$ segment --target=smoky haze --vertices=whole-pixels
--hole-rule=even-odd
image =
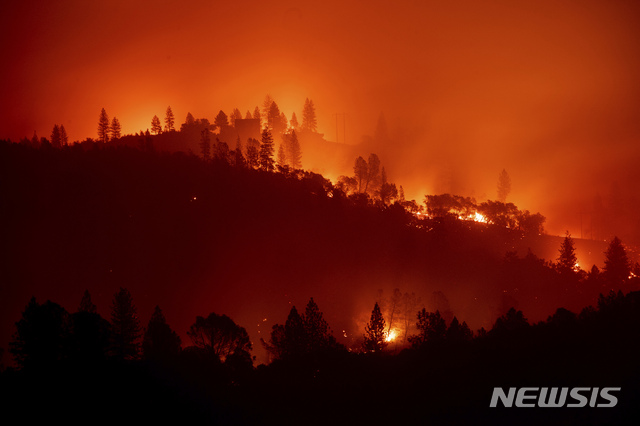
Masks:
[[[511,176],[513,189],[508,199],[523,208],[544,213],[548,232],[605,239],[617,232],[640,241],[633,214],[638,204],[634,166],[637,159],[640,116],[638,3],[630,1],[566,1],[416,2],[402,1],[391,6],[388,2],[243,2],[242,7],[230,2],[109,1],[85,2],[75,0],[51,4],[28,1],[8,5],[1,19],[3,112],[0,116],[1,137],[16,140],[36,134],[49,137],[53,124],[64,124],[71,141],[95,136],[98,113],[102,107],[121,121],[124,135],[148,129],[152,115],[161,116],[170,104],[180,124],[188,112],[212,120],[218,110],[254,110],[268,92],[289,119],[294,111],[300,120],[305,97],[315,101],[319,130],[327,140],[359,147],[332,154],[307,147],[303,165],[335,177],[351,172],[353,160],[344,153],[366,156],[376,150],[391,180],[403,185],[407,196],[421,202],[427,193],[451,192],[494,200],[498,173],[504,168]],[[614,199],[625,200],[628,212],[608,219],[609,226],[592,225],[597,195],[607,211],[621,211]],[[384,144],[374,143],[379,115],[383,114],[389,134]]]
[[[5,6],[0,18],[1,55],[0,82],[3,103],[0,118],[0,138],[49,137],[54,124],[64,124],[71,142],[95,136],[101,107],[121,121],[124,135],[150,128],[151,118],[172,106],[178,128],[188,113],[212,121],[219,110],[253,111],[269,93],[289,120],[294,111],[301,122],[305,98],[315,101],[319,131],[328,142],[323,146],[303,146],[303,167],[321,172],[334,181],[339,175],[352,174],[355,157],[378,153],[391,181],[403,186],[407,197],[422,202],[425,194],[452,193],[474,197],[479,201],[496,198],[497,177],[503,168],[511,176],[512,190],[507,199],[521,208],[545,214],[547,232],[561,236],[568,229],[574,236],[604,240],[617,233],[626,242],[640,244],[637,214],[640,205],[638,160],[640,136],[640,29],[640,5],[633,1],[457,1],[349,2],[338,1],[292,2],[139,1],[70,1],[51,3],[24,1]],[[346,299],[328,309],[335,300],[332,293],[317,300],[333,319],[338,311],[367,317],[374,299],[358,301]],[[307,288],[292,296],[282,296],[281,312],[268,312],[269,324],[284,321],[290,302],[302,308],[313,291]],[[229,312],[245,324],[260,324],[263,316],[258,302]],[[469,291],[461,284],[447,293],[454,311],[465,312],[458,295]],[[470,309],[474,326],[489,324],[495,316]],[[411,291],[423,284],[425,277],[407,277],[401,291]],[[319,288],[336,279],[330,275],[313,281]],[[433,281],[423,299],[445,284]],[[370,287],[382,287],[398,277],[390,276]],[[338,332],[352,320],[348,318],[335,328]],[[102,305],[106,305],[112,291],[109,287]],[[204,300],[195,312],[205,314]],[[180,324],[185,331],[192,316]]]

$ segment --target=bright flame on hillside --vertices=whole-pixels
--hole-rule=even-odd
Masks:
[[[477,212],[475,212],[475,215],[473,220],[477,222],[483,223],[487,223],[487,220],[485,216]]]
[[[397,332],[394,330],[390,330],[392,331],[389,331],[385,339],[386,342],[389,342],[394,341],[397,336]]]
[[[466,216],[460,215],[458,215],[458,219],[461,220],[470,221],[474,221],[480,223],[488,223],[487,218],[483,215],[477,212],[473,213],[475,214],[470,214]]]

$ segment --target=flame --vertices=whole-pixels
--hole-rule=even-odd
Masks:
[[[390,331],[389,331],[385,339],[386,342],[391,342],[395,340],[397,336],[397,334],[396,330],[392,330]]]
[[[487,220],[485,216],[477,212],[476,211],[473,220],[477,222],[483,223],[487,223]]]

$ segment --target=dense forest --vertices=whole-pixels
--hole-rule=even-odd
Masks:
[[[191,117],[176,131],[168,108],[164,130],[154,116],[152,132],[121,136],[118,122],[100,114],[99,139],[67,144],[64,127],[55,126],[51,138],[0,143],[0,185],[3,231],[1,340],[3,397],[15,411],[37,402],[44,413],[65,416],[71,401],[78,413],[116,419],[135,408],[136,420],[182,419],[215,421],[220,424],[293,424],[423,422],[466,423],[487,412],[492,388],[542,383],[549,386],[622,386],[615,415],[580,411],[582,424],[624,419],[633,412],[638,390],[640,268],[619,238],[592,249],[606,251],[604,267],[578,265],[574,238],[544,236],[544,217],[506,202],[508,177],[502,177],[502,200],[479,202],[472,198],[449,194],[425,195],[424,201],[406,200],[401,187],[389,181],[382,162],[375,153],[354,159],[353,175],[340,177],[335,184],[321,175],[300,169],[306,139],[315,133],[311,112],[306,114],[298,135],[272,106],[262,128],[260,111],[232,116],[259,131],[244,140],[222,111],[213,124]],[[496,417],[536,425],[541,418],[502,411]],[[560,410],[555,423],[564,423],[575,414]],[[544,259],[548,246],[553,245],[554,258]]]

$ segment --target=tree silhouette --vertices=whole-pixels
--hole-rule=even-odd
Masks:
[[[183,124],[185,126],[192,126],[196,124],[196,122],[194,117],[189,111]]]
[[[293,112],[292,115],[290,122],[290,126],[293,130],[297,130],[299,125],[298,120],[296,116],[295,112]]]
[[[51,145],[55,148],[60,148],[62,144],[61,141],[60,129],[58,125],[56,123],[53,128],[51,135]]]
[[[287,167],[287,159],[285,153],[284,144],[282,143],[280,144],[279,145],[276,160],[277,166],[279,170],[282,170]]]
[[[307,337],[304,322],[294,305],[290,311],[284,326],[276,324],[272,329],[270,344],[264,344],[268,352],[277,359],[297,358],[304,355],[307,350]]]
[[[32,147],[36,148],[40,146],[40,140],[37,135],[36,131],[34,131],[34,133],[32,137],[30,142]]]
[[[371,352],[380,352],[387,346],[388,342],[386,341],[387,335],[385,321],[381,313],[378,303],[376,302],[372,311],[370,322],[365,327],[365,332],[363,346],[366,351]]]
[[[161,361],[171,360],[176,358],[180,352],[181,348],[181,341],[177,333],[170,328],[159,306],[156,306],[144,334],[142,344],[143,358],[152,360]]]
[[[373,191],[378,185],[378,179],[380,171],[380,161],[377,155],[372,153],[369,157],[367,165],[367,175],[366,180],[365,187],[363,192],[367,193],[370,186]]]
[[[111,312],[111,323],[112,327],[111,340],[111,352],[116,358],[129,360],[138,358],[139,352],[139,340],[141,336],[141,328],[136,309],[134,305],[130,292],[125,288],[121,288],[114,296]]]
[[[253,138],[249,138],[247,144],[246,152],[246,156],[247,164],[249,168],[255,169],[259,167],[259,157],[260,145],[259,141]]]
[[[498,201],[503,202],[501,203],[506,203],[507,196],[508,196],[511,190],[511,180],[508,174],[504,168],[499,176],[498,180],[497,191],[497,195]]]
[[[221,109],[218,114],[216,116],[214,120],[214,125],[221,129],[225,127],[229,126],[228,118],[226,114]]]
[[[611,241],[605,253],[606,256],[604,269],[603,273],[605,278],[610,285],[615,286],[623,284],[629,277],[631,270],[631,266],[624,246],[619,238],[616,235]]]
[[[491,331],[493,333],[515,332],[520,331],[529,327],[529,324],[527,320],[524,316],[522,311],[517,311],[512,306],[506,314],[498,318],[495,323]]]
[[[363,184],[367,181],[368,173],[368,166],[366,161],[360,156],[355,160],[354,168],[354,172],[355,178],[357,182],[357,192],[362,192],[363,188]]]
[[[311,353],[330,348],[335,347],[336,343],[335,339],[332,334],[328,323],[324,320],[323,315],[315,301],[311,298],[306,307],[303,319],[304,327],[306,335],[308,350]]]
[[[333,350],[341,348],[332,334],[328,324],[325,320],[315,301],[311,297],[302,316],[298,313],[297,309],[293,306],[284,325],[273,325],[270,342],[261,341],[268,352],[276,359],[286,359],[297,358],[309,355],[316,355],[328,350]]]
[[[515,229],[517,226],[518,209],[513,203],[503,203],[496,201],[486,200],[488,201],[484,202],[477,206],[477,211],[483,215],[486,218],[487,222],[501,227]]]
[[[577,266],[577,257],[575,253],[574,242],[569,232],[570,231],[566,231],[566,235],[563,241],[559,250],[559,256],[556,263],[556,267],[559,272],[563,273],[572,272],[576,270]]]
[[[267,126],[269,125],[269,121],[268,117],[271,105],[273,102],[273,98],[268,93],[263,101],[261,115],[264,124]]]
[[[158,115],[154,115],[151,122],[151,132],[157,135],[161,133],[162,131],[162,126],[160,120],[157,116]]]
[[[227,163],[229,163],[230,152],[228,144],[219,140],[217,136],[215,145],[214,154],[215,158],[216,158],[223,161]]]
[[[100,316],[97,312],[95,304],[91,301],[91,297],[89,291],[85,290],[77,312],[71,315],[71,323],[72,327],[70,349],[72,357],[81,362],[92,362],[104,359],[109,347],[110,327],[109,322]]]
[[[252,346],[248,334],[244,328],[236,324],[232,319],[225,315],[220,315],[212,313],[206,318],[200,316],[196,317],[196,321],[190,328],[187,334],[190,338],[195,346],[218,358],[224,362],[231,354],[250,353]]]
[[[302,155],[301,150],[296,131],[292,130],[290,134],[285,138],[287,145],[286,156],[288,160],[288,164],[295,169],[300,169],[302,166],[301,159]]]
[[[104,143],[108,142],[109,138],[109,133],[110,123],[109,118],[104,108],[102,108],[99,118],[98,129],[98,139]]]
[[[166,111],[165,118],[165,131],[173,131],[174,129],[174,125],[175,119],[174,115],[170,106],[168,106]]]
[[[470,341],[473,337],[473,333],[466,323],[464,321],[461,325],[455,315],[446,332],[446,339],[450,341]]]
[[[417,306],[419,305],[419,298],[413,293],[404,293],[402,303],[402,313],[404,328],[403,342],[407,342],[409,335],[409,330],[414,324],[413,320]]]
[[[284,330],[284,347],[283,356],[299,356],[305,353],[307,345],[307,337],[303,319],[299,314],[295,306],[293,306],[285,323]]]
[[[417,315],[417,321],[416,326],[418,330],[418,335],[409,337],[409,340],[414,347],[420,347],[428,342],[439,341],[445,338],[447,329],[445,320],[437,309],[435,313],[428,312],[424,307]]]
[[[245,116],[245,119],[251,119],[253,118],[251,113],[248,109]]]
[[[200,150],[203,157],[206,160],[210,159],[211,153],[211,147],[210,134],[209,130],[206,126],[201,132],[200,145]]]
[[[317,132],[317,121],[316,116],[315,107],[312,101],[306,98],[303,109],[302,129],[308,131],[313,132]]]
[[[398,198],[398,191],[395,184],[391,183],[388,183],[387,178],[386,172],[384,167],[382,167],[381,176],[381,182],[380,187],[378,191],[378,195],[381,203],[386,206],[386,205],[390,204],[392,200]]]
[[[270,131],[266,126],[262,133],[262,141],[260,145],[259,158],[259,165],[261,170],[266,171],[273,171],[275,168],[275,163],[273,158],[274,152],[274,145],[273,138]]]
[[[261,128],[262,126],[262,121],[259,107],[257,106],[256,106],[253,113],[253,119],[259,120],[260,126]]]
[[[110,131],[111,133],[111,139],[119,139],[121,136],[121,126],[119,120],[115,117],[114,117],[111,123]]]
[[[64,125],[60,125],[60,137],[61,145],[64,146],[68,146],[68,136],[65,128]]]
[[[273,135],[279,135],[286,129],[286,124],[282,122],[282,119],[280,111],[276,102],[271,102],[267,115],[267,124],[271,130]]]
[[[231,126],[235,126],[235,120],[240,119],[242,119],[242,115],[239,109],[238,108],[234,108],[230,116],[229,117],[229,122]]]
[[[17,364],[24,368],[50,368],[55,363],[63,359],[67,352],[67,342],[69,330],[69,320],[68,313],[58,304],[48,301],[41,305],[37,303],[34,296],[22,313],[22,317],[16,324],[16,332],[10,346],[10,350]]]

